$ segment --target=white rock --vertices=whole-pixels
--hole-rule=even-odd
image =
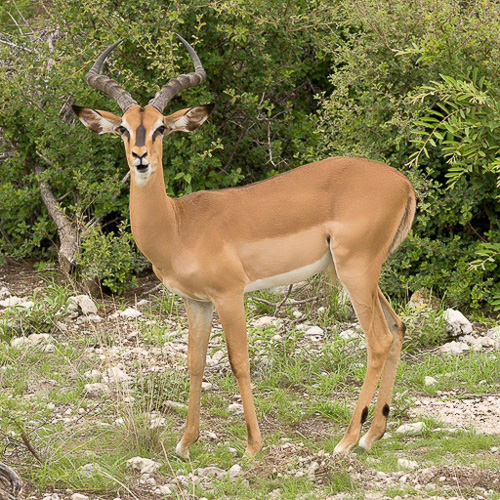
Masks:
[[[253,321],[253,324],[255,327],[264,328],[271,326],[276,326],[280,324],[281,324],[282,320],[273,316],[263,316],[259,318],[258,318]]]
[[[159,495],[164,495],[162,496],[171,495],[172,493],[172,489],[167,485],[160,485],[155,489],[155,493]]]
[[[132,307],[128,307],[123,311],[119,313],[120,316],[129,319],[129,320],[142,316],[142,313],[136,309]]]
[[[104,321],[104,319],[100,316],[96,314],[88,314],[90,315],[86,315],[78,317],[76,321],[77,324],[90,323],[98,323]]]
[[[3,300],[9,297],[10,297],[11,294],[7,287],[3,286],[0,289],[0,300]]]
[[[457,335],[470,334],[473,330],[471,322],[459,311],[449,308],[444,312],[443,317],[447,322],[450,326],[453,332]]]
[[[108,394],[110,391],[109,387],[105,384],[101,383],[93,383],[91,384],[86,384],[84,387],[84,391],[87,395],[91,397],[95,397],[103,395]]]
[[[342,339],[346,340],[350,340],[357,339],[360,337],[359,332],[353,329],[349,329],[340,333],[339,335]]]
[[[299,319],[303,317],[304,315],[301,311],[297,310],[294,310],[292,313],[292,314],[295,319]]]
[[[25,300],[16,296],[12,296],[0,301],[0,307],[6,308],[10,307],[14,307],[23,302]]]
[[[415,423],[405,424],[400,426],[396,431],[398,434],[413,435],[419,434],[426,430],[427,426],[426,426],[425,422],[417,422]]]
[[[43,352],[46,353],[54,353],[55,351],[55,346],[52,344],[48,344],[43,348]]]
[[[69,297],[69,301],[77,304],[81,311],[84,315],[93,314],[97,314],[98,310],[97,307],[91,298],[87,295],[79,295],[75,296]]]
[[[58,494],[54,493],[55,494],[45,494],[43,498],[43,500],[61,500],[61,498]]]
[[[439,351],[444,354],[448,354],[459,355],[470,350],[469,345],[464,342],[459,342],[453,341],[442,345],[439,349]]]
[[[229,478],[233,481],[234,481],[239,477],[241,476],[242,472],[242,468],[239,464],[235,464],[229,469],[228,474]]]
[[[318,326],[312,326],[306,330],[305,335],[310,336],[323,336],[324,334],[324,332],[322,328]]]
[[[219,479],[224,478],[227,474],[227,472],[222,469],[219,468],[214,466],[208,466],[210,467],[201,468],[197,469],[196,474],[197,472],[198,477],[203,478],[201,479],[212,478]]]
[[[326,308],[324,306],[320,306],[317,310],[317,312],[319,315],[323,315],[326,311]]]
[[[150,459],[144,458],[138,456],[127,460],[127,464],[131,469],[139,471],[142,474],[149,474],[154,473],[157,469],[161,467],[161,464]]]
[[[417,469],[419,465],[416,461],[401,458],[399,459],[398,460],[398,466],[401,468],[412,470]]]
[[[152,414],[154,415],[151,415],[149,428],[152,430],[153,429],[166,427],[166,420],[163,416],[156,414]]]
[[[28,338],[30,344],[33,345],[38,345],[43,343],[47,343],[55,340],[54,339],[50,334],[43,333],[45,334],[31,334]]]
[[[439,382],[433,377],[429,376],[425,376],[424,381],[424,385],[427,386],[431,386],[436,384]]]
[[[24,301],[20,303],[19,303],[17,307],[21,307],[25,309],[29,309],[33,307],[34,306],[34,302],[32,301]]]
[[[215,441],[217,441],[218,437],[217,436],[214,432],[209,431],[208,433],[207,431],[207,436],[210,440]]]
[[[99,370],[93,369],[84,373],[84,375],[87,379],[95,381],[100,381],[102,378],[102,374]]]
[[[107,368],[104,380],[110,383],[119,384],[127,382],[130,380],[130,377],[122,370],[117,366]]]
[[[25,337],[16,337],[11,340],[11,346],[14,347],[21,347],[31,343],[30,342],[29,339]]]
[[[165,400],[164,406],[169,409],[172,409],[176,411],[182,411],[187,410],[187,405],[178,402],[167,400],[166,402]]]
[[[244,413],[243,412],[243,408],[242,404],[238,403],[233,403],[228,406],[228,411],[234,414]]]
[[[85,475],[90,476],[100,472],[101,469],[99,465],[97,464],[92,463],[88,463],[80,467],[80,471]]]
[[[202,382],[202,391],[207,392],[208,392],[212,391],[213,387],[212,383],[208,382]]]
[[[79,493],[75,493],[70,497],[71,499],[72,500],[89,500],[89,497],[85,495]]]

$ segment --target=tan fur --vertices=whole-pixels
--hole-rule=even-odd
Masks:
[[[382,409],[390,402],[400,349],[399,338],[395,333],[402,323],[392,310],[378,288],[381,267],[387,256],[404,240],[411,226],[415,210],[415,194],[410,182],[396,170],[380,162],[357,158],[339,157],[312,163],[264,181],[240,188],[198,192],[178,199],[167,197],[162,168],[162,139],[153,140],[153,128],[161,119],[169,131],[194,129],[205,120],[212,108],[203,107],[181,110],[166,117],[150,106],[132,106],[123,117],[131,130],[130,139],[124,138],[127,159],[131,170],[130,209],[132,232],[139,248],[152,264],[157,277],[168,287],[185,297],[190,326],[189,349],[189,368],[191,379],[188,425],[176,451],[186,458],[190,445],[198,438],[200,388],[209,333],[212,303],[217,309],[226,334],[231,363],[240,388],[248,431],[248,453],[253,455],[261,449],[262,443],[251,392],[243,294],[246,287],[257,281],[312,267],[327,255],[340,280],[347,288],[367,338],[369,357],[367,375],[352,421],[336,451],[349,451],[358,441],[362,419],[382,375],[383,389],[376,408],[376,429],[363,441],[367,448],[380,436],[383,422]],[[152,174],[147,178],[136,172],[133,153],[147,155]],[[135,147],[136,130],[141,124],[146,128],[145,146]]]

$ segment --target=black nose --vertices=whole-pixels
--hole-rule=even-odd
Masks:
[[[146,152],[142,155],[140,155],[134,152],[132,152],[132,156],[135,158],[140,159],[144,159],[147,155],[148,153]]]

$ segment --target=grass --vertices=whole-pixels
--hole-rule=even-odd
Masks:
[[[279,314],[290,320],[286,327],[254,328],[249,321],[249,341],[256,406],[267,446],[255,461],[242,457],[247,432],[243,416],[230,413],[227,405],[237,399],[238,389],[225,355],[218,370],[208,369],[205,379],[213,383],[215,389],[202,395],[201,438],[191,449],[191,461],[181,461],[173,451],[182,431],[187,411],[167,408],[167,401],[187,403],[189,383],[184,355],[160,350],[169,342],[177,342],[185,334],[186,324],[181,303],[171,294],[161,293],[151,299],[138,320],[84,325],[77,331],[61,331],[56,322],[66,319],[65,305],[70,292],[62,287],[48,286],[36,295],[34,309],[9,311],[0,317],[0,444],[0,460],[16,464],[38,491],[73,489],[95,495],[150,498],[125,462],[136,455],[153,459],[162,465],[156,476],[159,484],[172,482],[176,474],[186,475],[187,483],[170,498],[185,498],[189,492],[209,498],[273,498],[279,488],[281,498],[322,498],[345,491],[353,498],[363,498],[363,489],[347,468],[332,469],[321,484],[291,471],[300,466],[300,459],[323,450],[330,454],[348,424],[366,369],[366,353],[357,340],[346,341],[339,337],[343,321],[352,321],[352,312],[339,291],[330,301],[337,311],[328,306],[318,317],[315,313],[317,307],[305,302],[301,307],[302,317],[298,321],[292,313],[298,306],[284,304]],[[409,334],[398,375],[390,421],[396,426],[408,420],[408,410],[416,399],[456,391],[455,396],[500,392],[500,364],[498,353],[472,353],[458,357],[442,357],[432,351],[447,335],[438,311],[404,311]],[[389,434],[368,454],[357,454],[358,465],[384,472],[398,471],[397,458],[412,457],[423,467],[449,465],[498,470],[500,457],[489,450],[498,444],[499,436],[462,432],[455,434],[432,431],[443,424],[429,417],[426,432],[418,437],[399,436],[390,427]],[[86,370],[104,371],[111,366],[121,366],[134,377],[128,386],[118,386],[106,397],[90,398],[84,392]],[[235,462],[243,466],[244,474],[240,480],[218,479],[209,486],[194,483],[188,476],[194,469],[215,465],[227,471]],[[54,336],[55,353],[43,352],[43,345],[14,348],[9,345],[12,337],[47,332]],[[276,304],[282,296],[268,292],[249,298],[249,315],[274,314],[274,309],[253,299],[261,297]],[[324,342],[309,343],[298,323],[319,324],[325,329]],[[391,497],[415,493],[411,485],[388,489],[384,494]],[[213,336],[209,354],[224,348],[220,334]],[[150,428],[152,412],[165,418],[164,427]],[[317,280],[308,288],[308,294],[320,294],[325,284]],[[99,466],[94,474],[85,474],[81,468],[88,463]],[[435,386],[425,386],[424,377],[430,375],[439,380]],[[282,443],[290,443],[289,451],[277,452]],[[40,459],[36,459],[27,449],[25,438]],[[217,439],[210,439],[208,433],[216,433]]]

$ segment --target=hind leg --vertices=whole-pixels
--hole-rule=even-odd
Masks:
[[[405,330],[405,325],[394,311],[380,289],[378,289],[378,295],[387,322],[394,338],[392,346],[382,374],[380,389],[376,404],[374,418],[368,431],[360,440],[359,445],[366,450],[370,450],[373,444],[384,435],[386,428],[394,386]]]
[[[368,355],[366,375],[353,416],[342,440],[335,448],[335,452],[350,452],[358,442],[362,426],[368,414],[368,409],[376,389],[385,364],[394,342],[394,337],[388,326],[381,303],[378,286],[381,264],[375,259],[368,261],[365,256],[354,257],[351,253],[347,258],[341,259],[336,258],[335,263],[337,274],[340,280],[347,289],[359,320],[366,336]]]

